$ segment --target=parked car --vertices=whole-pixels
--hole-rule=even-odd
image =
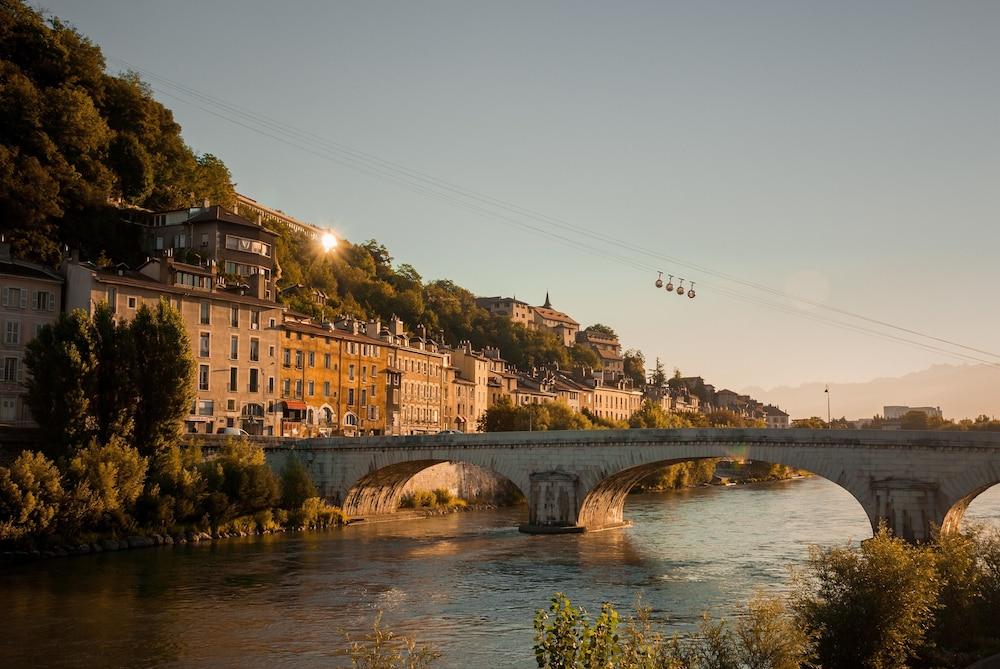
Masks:
[[[240,428],[230,427],[224,427],[217,430],[217,434],[232,436],[250,436],[248,432]]]
[[[442,430],[437,433],[440,434],[462,434],[462,432],[457,430]]]

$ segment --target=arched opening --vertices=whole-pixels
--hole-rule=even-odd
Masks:
[[[398,510],[404,494],[416,487],[429,490],[440,488],[454,489],[458,497],[475,497],[475,491],[486,492],[506,493],[509,498],[524,498],[520,488],[503,474],[474,463],[436,459],[424,459],[391,464],[362,476],[346,493],[342,507],[348,517],[354,519],[391,514]]]
[[[957,530],[965,528],[972,524],[981,524],[990,525],[1000,529],[1000,481],[983,486],[963,498],[950,509],[942,526],[942,531]]]
[[[831,518],[831,507],[836,512],[830,522],[841,522],[849,527],[849,534],[856,537],[860,532],[866,537],[871,535],[871,517],[856,494],[841,483],[824,476],[788,465],[759,461],[740,461],[738,467],[728,465],[716,471],[712,481],[721,488],[725,485],[725,479],[729,479],[729,485],[738,485],[744,482],[762,483],[769,480],[779,481],[784,479],[770,477],[790,472],[794,477],[801,471],[824,483],[817,491],[796,493],[791,489],[784,496],[794,500],[796,495],[802,495],[803,504],[798,507],[818,518]],[[580,506],[577,525],[590,531],[626,525],[625,508],[630,494],[642,482],[648,482],[668,468],[689,470],[695,483],[700,483],[706,478],[704,465],[719,458],[704,457],[662,460],[643,464],[620,471],[600,481],[587,492]],[[747,508],[731,509],[733,519],[748,512]],[[771,494],[761,487],[753,486],[765,495]],[[814,500],[809,497],[816,492],[821,499]],[[817,486],[807,486],[811,490]]]

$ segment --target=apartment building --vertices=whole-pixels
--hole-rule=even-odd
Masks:
[[[459,409],[454,416],[461,425],[455,428],[465,432],[477,432],[479,421],[491,404],[491,388],[490,383],[494,361],[482,352],[474,351],[469,341],[461,342],[459,347],[450,352],[452,364],[458,372],[454,382],[456,394],[461,393],[461,397],[456,397],[456,405]]]
[[[598,378],[594,380],[593,393],[593,407],[591,411],[600,418],[617,421],[627,421],[641,406],[643,399],[643,393],[632,388],[626,380],[606,381],[602,378]]]
[[[593,351],[600,359],[603,371],[606,377],[613,378],[621,377],[624,373],[624,362],[621,349],[621,344],[617,338],[589,328],[576,333],[576,343]]]
[[[196,399],[184,422],[189,433],[213,434],[226,427],[242,429],[253,435],[280,435],[280,416],[275,406],[278,372],[278,328],[282,319],[282,306],[253,294],[246,284],[228,284],[213,262],[202,265],[179,262],[171,254],[148,261],[134,271],[120,266],[112,270],[70,258],[63,267],[66,283],[66,310],[83,309],[92,314],[98,303],[107,303],[118,318],[130,319],[142,303],[152,306],[164,298],[179,311],[184,322],[197,367],[195,383]],[[263,280],[257,282],[258,295],[266,293]]]
[[[580,328],[579,323],[565,313],[554,309],[547,292],[545,301],[542,307],[532,307],[534,319],[534,329],[548,332],[554,335],[567,347],[572,347],[576,340],[576,336]]]
[[[525,302],[512,298],[496,296],[476,298],[476,305],[487,310],[494,315],[506,318],[513,322],[522,324],[526,327],[533,327],[534,321],[533,308]]]
[[[25,400],[25,387],[26,373],[24,365],[25,348],[41,327],[56,320],[61,309],[62,277],[47,267],[11,258],[9,243],[0,243],[0,325],[2,332],[0,343],[0,361],[3,365],[0,380],[0,425],[15,427],[34,427],[35,423]]]

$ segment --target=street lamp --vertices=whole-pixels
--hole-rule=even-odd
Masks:
[[[826,395],[828,412],[828,419],[827,423],[829,428],[831,422],[830,399],[829,386],[827,385],[824,391]]]

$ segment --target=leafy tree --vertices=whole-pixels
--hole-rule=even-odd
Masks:
[[[794,419],[792,422],[792,427],[797,428],[822,429],[828,429],[829,425],[819,417],[813,416],[813,417],[802,419]]]
[[[133,344],[142,361],[137,359],[132,369],[132,384],[136,391],[134,411],[134,442],[143,454],[151,454],[173,442],[179,435],[184,417],[190,409],[195,396],[194,388],[196,367],[183,321],[179,312],[162,298],[155,307],[140,306],[130,324]]]
[[[624,374],[626,378],[630,379],[636,388],[641,388],[646,384],[645,363],[645,359],[643,353],[637,349],[629,349],[623,354],[624,362]]]
[[[924,546],[912,546],[893,536],[883,527],[857,550],[846,548],[812,549],[809,561],[809,575],[793,606],[800,624],[807,633],[815,637],[818,662],[826,669],[854,668],[901,669],[907,666],[923,645],[933,623],[938,594],[941,586],[932,549]]]
[[[636,428],[678,428],[691,427],[690,422],[680,415],[667,412],[659,405],[647,399],[643,401],[642,405],[629,419],[629,427]]]
[[[287,462],[282,474],[281,485],[281,507],[285,509],[300,509],[307,499],[316,497],[316,488],[305,468],[297,457],[290,457]]]
[[[23,450],[9,467],[0,467],[0,541],[16,541],[24,538],[44,535],[52,531],[64,496],[60,473],[53,462],[40,453]]]
[[[569,350],[569,356],[571,364],[575,367],[588,367],[598,371],[603,368],[603,364],[597,353],[591,348],[578,344],[574,344]]]
[[[86,444],[93,435],[95,424],[91,403],[94,392],[93,377],[98,365],[92,331],[93,322],[83,311],[79,310],[61,314],[55,323],[42,327],[36,337],[26,345],[25,365],[29,373],[25,383],[27,390],[26,399],[33,415],[51,443],[59,452]]]
[[[618,340],[618,336],[614,329],[609,326],[600,323],[596,323],[586,328],[585,331],[591,332]]]
[[[95,441],[75,454],[68,464],[68,476],[90,494],[93,503],[88,505],[94,515],[91,523],[102,528],[127,527],[136,501],[142,493],[149,460],[140,456],[137,449],[127,446],[116,437],[108,443],[103,445]]]
[[[218,531],[219,526],[237,517],[249,515],[272,508],[279,498],[279,480],[265,462],[263,449],[244,440],[229,441],[224,447],[218,458],[203,464],[201,470],[207,484],[207,495],[205,499],[205,508],[213,531]]]
[[[661,389],[667,386],[667,377],[663,366],[658,356],[656,359],[654,372],[650,380],[650,385],[657,389]]]

